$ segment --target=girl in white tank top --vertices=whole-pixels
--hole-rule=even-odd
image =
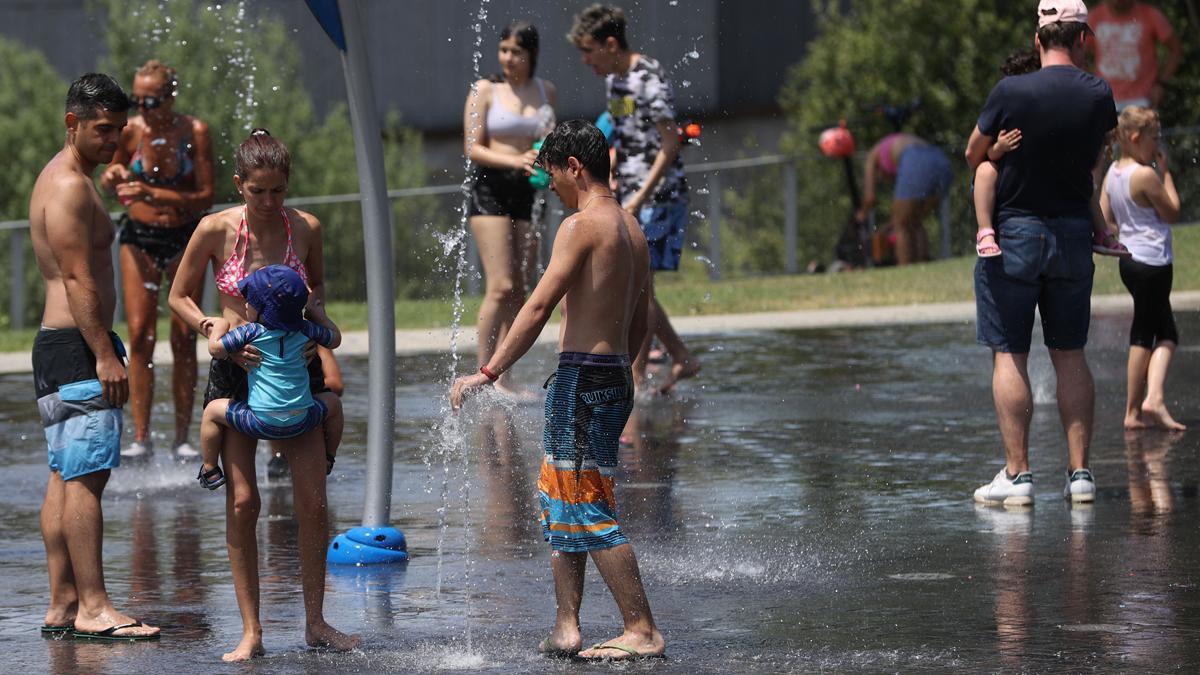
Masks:
[[[1134,260],[1147,265],[1160,266],[1171,264],[1173,257],[1171,228],[1153,206],[1141,206],[1131,195],[1131,179],[1137,171],[1150,168],[1131,159],[1123,159],[1111,164],[1105,179],[1104,190],[1112,215],[1119,227],[1119,239],[1130,251]]]
[[[1119,225],[1120,239],[1132,253],[1132,259],[1121,259],[1119,266],[1120,278],[1133,298],[1134,312],[1130,329],[1127,375],[1127,398],[1124,423],[1126,429],[1135,430],[1153,426],[1180,432],[1186,428],[1172,417],[1165,404],[1164,387],[1168,369],[1179,339],[1170,302],[1173,277],[1171,224],[1179,219],[1180,201],[1165,156],[1158,146],[1159,126],[1157,115],[1147,108],[1127,107],[1118,118],[1118,130],[1122,157],[1109,168],[1102,189],[1100,206],[1108,226]]]

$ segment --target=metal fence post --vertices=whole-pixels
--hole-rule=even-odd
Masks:
[[[790,274],[799,272],[797,256],[797,186],[796,165],[794,160],[784,164],[782,173],[784,184],[784,204],[785,218],[784,225],[785,247],[785,271]]]
[[[475,296],[480,294],[480,278],[483,269],[480,254],[477,243],[473,237],[468,223],[464,236],[466,240],[466,253],[468,266],[466,272],[466,291],[468,295]]]
[[[112,267],[114,279],[114,286],[116,297],[116,303],[114,317],[113,319],[115,323],[125,321],[125,310],[124,305],[122,276],[120,272],[120,243],[114,238],[111,250]]]
[[[941,253],[940,257],[944,259],[950,257],[950,252],[951,248],[950,241],[950,210],[948,198],[943,198],[940,203],[939,213],[940,231]]]
[[[24,328],[25,295],[25,279],[24,230],[12,229],[10,233],[10,327],[17,330]]]
[[[709,191],[708,200],[708,218],[710,229],[709,256],[709,274],[710,280],[717,281],[721,276],[721,250],[720,231],[722,191],[720,177],[716,170],[709,174],[708,187]]]

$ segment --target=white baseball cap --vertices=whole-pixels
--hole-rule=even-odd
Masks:
[[[1041,0],[1038,6],[1039,20],[1038,24],[1039,28],[1055,22],[1078,22],[1086,24],[1088,19],[1088,9],[1082,0]]]

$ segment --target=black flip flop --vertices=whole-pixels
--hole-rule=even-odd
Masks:
[[[136,641],[157,640],[160,636],[158,633],[146,635],[116,635],[116,632],[123,629],[141,627],[144,625],[141,621],[136,621],[130,623],[118,624],[97,632],[73,630],[71,633],[74,638],[81,639],[106,640],[111,641]]]

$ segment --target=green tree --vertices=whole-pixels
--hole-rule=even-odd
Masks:
[[[65,134],[63,123],[64,103],[68,86],[55,72],[40,52],[0,37],[0,109],[6,111],[0,122],[0,146],[6,149],[6,161],[0,164],[0,220],[25,220],[28,216],[28,204],[33,185],[41,168],[63,145]],[[10,327],[12,319],[8,315],[11,279],[6,256],[5,273],[0,274],[0,297],[4,300],[0,318],[0,327]],[[26,297],[31,298],[40,296],[41,280],[35,266],[29,261],[25,271]],[[41,309],[33,302],[27,302],[25,321],[27,325],[36,319]],[[31,261],[31,249],[27,230],[18,230],[26,260]],[[0,249],[7,255],[11,232],[0,230]]]
[[[950,155],[957,174],[950,195],[953,252],[964,253],[971,251],[975,226],[966,188],[970,181],[960,154],[990,90],[1000,77],[999,66],[1010,52],[1031,45],[1036,28],[1031,4],[976,0],[810,0],[821,29],[804,59],[790,68],[779,98],[790,123],[782,145],[785,152],[803,158],[799,172],[800,244],[802,257],[827,260],[851,207],[840,163],[818,158],[816,142],[820,130],[847,119],[862,152],[893,128],[889,122],[874,111],[881,105],[903,104],[918,99],[922,104],[903,128],[943,147]],[[1159,4],[1185,40],[1184,66],[1163,103],[1162,114],[1165,126],[1196,123],[1191,103],[1200,92],[1200,41],[1188,38],[1198,32],[1183,8],[1163,2]],[[1187,157],[1177,157],[1174,166],[1186,193],[1197,191],[1196,171]],[[769,222],[773,216],[767,208],[746,202],[740,217],[752,222]],[[1197,143],[1193,137],[1186,142],[1194,149]]]
[[[333,106],[322,119],[315,112],[310,95],[299,85],[301,57],[294,36],[284,22],[269,15],[246,17],[243,3],[206,3],[193,0],[93,0],[93,9],[103,16],[109,53],[104,66],[128,87],[137,68],[153,57],[176,68],[179,81],[177,109],[205,120],[211,128],[217,165],[217,201],[236,201],[232,181],[233,151],[253,127],[264,127],[287,144],[294,157],[289,191],[293,197],[353,193],[359,189],[352,132],[345,105]],[[435,200],[419,198],[395,201],[393,211],[398,295],[424,296],[445,290],[445,278],[433,273],[434,230]],[[360,300],[365,297],[361,211],[357,203],[305,207],[323,220],[328,292],[331,299]],[[390,115],[387,124],[393,130],[383,142],[389,189],[424,185],[429,177],[422,158],[420,134],[402,127],[398,115]]]

